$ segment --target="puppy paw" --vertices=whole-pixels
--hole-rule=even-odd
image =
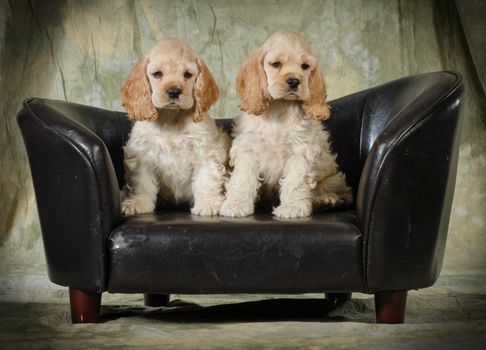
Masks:
[[[243,217],[251,215],[254,213],[254,204],[250,201],[245,202],[234,200],[227,200],[222,204],[221,209],[219,214],[222,216],[231,217]]]
[[[312,211],[312,207],[308,205],[303,206],[305,205],[300,206],[294,205],[284,204],[277,207],[273,210],[273,215],[277,216],[276,217],[289,219],[290,218],[298,218],[307,217],[311,215]]]
[[[132,215],[148,213],[153,212],[153,205],[144,205],[137,200],[132,198],[128,198],[128,199],[123,200],[121,204],[121,208],[122,214],[127,215]]]
[[[317,196],[313,201],[314,206],[318,208],[324,207],[332,208],[340,206],[344,204],[345,204],[345,199],[341,196],[335,193],[328,193]]]
[[[221,200],[219,201],[200,203],[195,204],[193,208],[191,208],[191,213],[195,215],[204,216],[215,216],[219,214],[221,206],[223,201]]]

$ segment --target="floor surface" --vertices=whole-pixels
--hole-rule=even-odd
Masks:
[[[249,349],[452,349],[486,349],[486,274],[480,271],[456,272],[444,271],[439,280],[433,287],[409,293],[405,325],[374,325],[374,308],[372,295],[353,294],[353,299],[337,307],[325,301],[322,294],[286,295],[173,295],[169,307],[152,308],[143,306],[142,295],[103,294],[101,324],[71,325],[70,320],[67,290],[49,282],[42,267],[15,268],[0,278],[0,349]]]

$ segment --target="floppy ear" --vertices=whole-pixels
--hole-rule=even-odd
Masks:
[[[199,74],[196,82],[194,95],[195,97],[195,112],[193,118],[193,122],[199,122],[203,119],[204,115],[210,108],[218,99],[220,94],[219,89],[215,81],[205,63],[202,59],[198,58],[197,61],[199,69]]]
[[[330,109],[326,102],[325,103],[327,97],[326,86],[324,79],[323,79],[320,67],[317,64],[314,70],[310,74],[308,82],[309,91],[310,95],[308,100],[304,101],[302,105],[304,110],[312,119],[319,120],[326,120],[330,118]]]
[[[158,116],[157,112],[152,102],[149,82],[146,75],[146,69],[148,62],[148,57],[142,57],[137,62],[123,83],[120,89],[122,96],[122,104],[126,109],[128,113],[128,117],[133,120],[149,120],[147,121],[155,120]]]
[[[253,115],[260,115],[267,110],[271,99],[268,92],[266,75],[263,66],[263,61],[265,53],[261,48],[254,51],[243,65],[240,70],[237,77],[237,91],[240,97],[240,110]]]

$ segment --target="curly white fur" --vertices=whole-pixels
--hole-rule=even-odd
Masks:
[[[280,32],[270,38],[264,46],[268,50],[256,54],[249,61],[253,68],[244,67],[240,72],[238,88],[242,101],[242,115],[237,119],[234,131],[234,138],[230,153],[230,165],[234,167],[231,177],[226,187],[226,199],[221,208],[220,215],[232,217],[240,217],[253,214],[259,188],[263,182],[270,188],[279,190],[281,204],[273,210],[273,214],[282,218],[308,217],[312,212],[313,205],[327,207],[348,204],[352,201],[351,189],[346,186],[344,175],[338,169],[335,160],[336,156],[331,152],[328,136],[320,120],[329,117],[329,111],[325,102],[325,88],[322,78],[313,76],[310,72],[296,72],[297,68],[293,67],[287,68],[293,54],[300,59],[310,52],[298,34],[293,32]],[[283,98],[287,91],[269,92],[268,86],[291,76],[298,76],[303,83],[309,81],[308,85],[292,91],[292,98]],[[269,44],[276,41],[282,44],[282,35],[297,42],[283,55]],[[282,62],[279,71],[272,72],[272,67],[267,68],[268,55],[272,64],[277,56]],[[320,90],[324,96],[315,96],[313,104],[306,107],[303,103],[311,99],[314,90]],[[252,76],[264,77],[265,81],[248,83]],[[311,81],[319,81],[320,86],[316,88],[312,86]],[[258,85],[261,92],[255,98],[255,89]],[[316,65],[315,60],[308,59],[309,65]],[[281,90],[289,88],[284,84],[280,84]],[[255,106],[265,106],[255,112]],[[301,68],[300,61],[295,67]],[[286,51],[286,45],[280,51]],[[296,49],[297,55],[292,51]]]
[[[222,191],[226,173],[225,167],[227,143],[222,131],[217,128],[213,120],[205,117],[200,123],[194,123],[189,114],[185,119],[179,115],[175,118],[182,122],[172,124],[166,122],[170,117],[166,115],[154,121],[137,121],[133,128],[128,142],[124,149],[128,196],[122,202],[122,211],[126,214],[145,213],[153,211],[156,203],[157,195],[164,201],[179,203],[193,203],[192,213],[198,215],[217,215],[224,198]],[[166,111],[165,114],[175,114],[176,112]]]

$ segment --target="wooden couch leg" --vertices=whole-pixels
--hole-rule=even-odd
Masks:
[[[147,293],[145,294],[144,295],[144,302],[145,306],[158,307],[162,306],[166,306],[169,304],[170,296],[169,294],[151,294]]]
[[[376,323],[393,324],[398,324],[404,322],[405,313],[407,296],[407,291],[396,291],[390,292],[385,292],[375,293],[375,303]]]
[[[69,291],[71,314],[72,323],[97,323],[99,319],[101,299],[101,293],[91,292],[86,292],[75,288],[69,287]]]
[[[337,305],[341,304],[351,299],[352,293],[325,293],[325,298],[334,304]]]

